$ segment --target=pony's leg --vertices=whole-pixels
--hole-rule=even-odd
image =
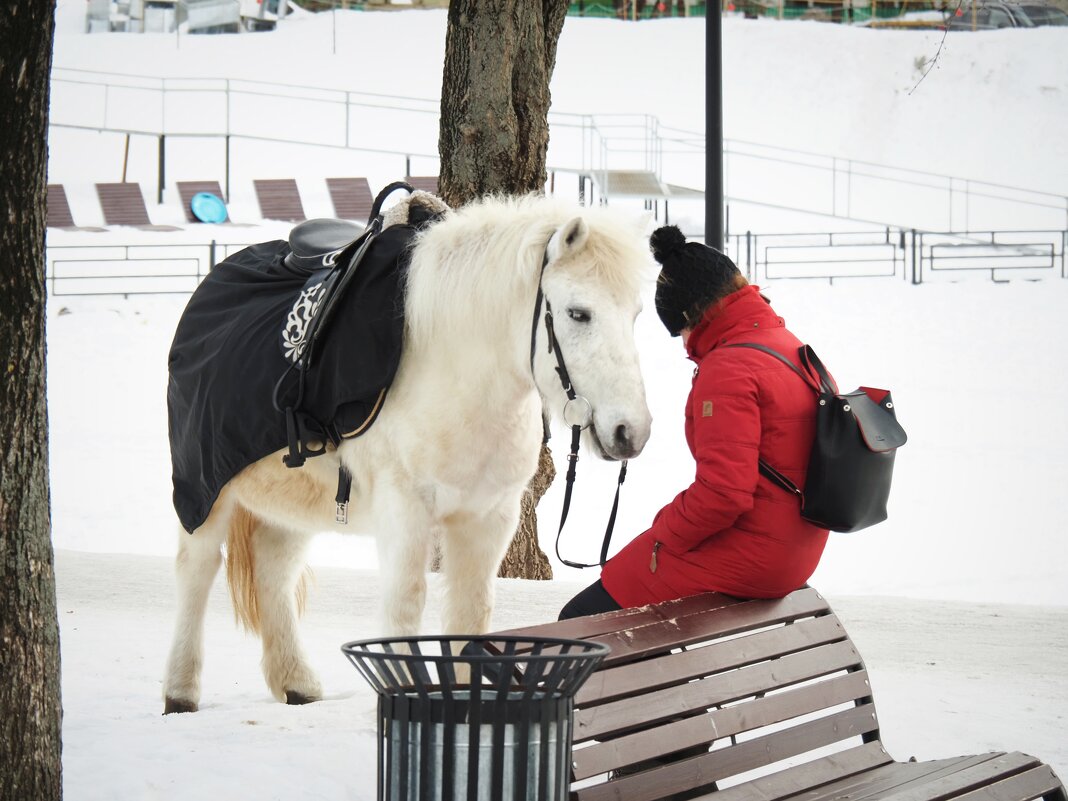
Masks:
[[[197,711],[200,699],[200,678],[203,660],[203,628],[209,592],[221,562],[221,546],[225,538],[232,509],[225,501],[220,501],[204,524],[192,534],[180,531],[176,567],[178,613],[163,685],[165,705],[164,714]]]
[[[419,513],[418,507],[409,500],[398,497],[392,505],[391,526],[376,537],[382,587],[381,596],[381,631],[387,636],[414,636],[418,634],[426,599],[427,586],[426,575],[429,565],[430,550],[434,537],[434,528],[429,516]]]
[[[480,634],[489,630],[494,601],[494,580],[501,560],[516,529],[519,515],[519,500],[517,496],[513,501],[504,502],[485,514],[469,513],[451,516],[447,521],[442,542],[442,570],[444,582],[443,623],[447,634]]]
[[[305,553],[312,534],[285,529],[254,518],[251,543],[253,562],[253,580],[263,652],[262,667],[266,683],[274,696],[288,704],[303,704],[319,700],[322,696],[321,686],[316,674],[309,664],[299,639],[298,621],[303,605],[305,573]]]

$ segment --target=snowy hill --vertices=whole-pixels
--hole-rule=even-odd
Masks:
[[[1068,32],[1059,28],[965,32],[898,31],[732,17],[724,20],[724,128],[738,155],[727,157],[726,180],[732,230],[789,231],[804,223],[832,231],[842,223],[819,217],[808,220],[741,203],[741,198],[828,210],[864,219],[937,230],[1062,227],[1067,213],[1055,197],[1049,215],[1030,205],[989,203],[990,190],[968,185],[978,180],[1060,195],[1068,194],[1068,141],[1052,134],[1068,125]],[[221,177],[224,169],[222,141],[182,139],[180,132],[230,129],[258,135],[335,142],[418,154],[412,174],[436,174],[437,118],[446,23],[445,11],[323,13],[292,21],[275,32],[251,35],[82,34],[76,24],[80,3],[61,3],[53,86],[52,121],[167,132],[168,181]],[[554,115],[650,115],[660,122],[663,178],[673,184],[702,188],[704,163],[701,149],[671,140],[699,141],[704,124],[704,20],[699,18],[626,22],[569,17],[563,29],[552,86]],[[403,174],[404,158],[370,152],[301,148],[246,139],[232,153],[231,171],[239,195],[252,178],[365,175],[378,187]],[[123,171],[152,191],[159,167],[156,137],[133,136],[128,155],[124,136],[66,129],[53,131],[50,181],[66,183],[119,180]],[[154,86],[160,78],[256,80],[255,94],[228,99],[191,93],[192,85],[171,80],[166,110]],[[558,168],[576,168],[582,160],[573,130],[557,127],[548,162]],[[336,97],[298,91],[297,86],[390,96],[353,107],[343,121]],[[622,152],[641,143],[621,140],[611,143],[613,168],[630,166],[639,156]],[[679,200],[678,213],[703,221],[698,206]],[[919,172],[892,174],[906,185],[885,181],[886,171],[871,164]],[[374,104],[420,109],[391,115]],[[141,87],[125,95],[113,87],[122,83]],[[603,119],[606,136],[619,120]],[[751,149],[757,143],[759,158],[740,156]]]

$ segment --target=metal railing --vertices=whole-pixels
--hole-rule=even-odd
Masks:
[[[727,238],[726,249],[750,282],[763,284],[783,280],[896,279],[916,284],[946,279],[1033,280],[1068,277],[1066,257],[1068,231],[1012,231],[948,233],[888,229],[861,233],[732,234]],[[105,295],[190,294],[216,263],[249,244],[212,242],[201,244],[109,245],[77,245],[49,246],[46,251],[46,282],[53,297]]]
[[[864,278],[897,279],[917,284],[945,279],[984,278],[997,282],[1016,279],[1033,280],[1068,277],[1068,265],[1065,254],[1068,247],[1068,230],[998,231],[958,233],[887,229],[882,231],[833,233],[755,234],[750,232],[728,235],[725,247],[750,282],[759,283],[781,280],[817,279],[829,281]]]
[[[1038,227],[1068,227],[1068,193],[1060,194],[808,151],[741,140],[724,140],[724,180],[726,201],[795,210],[895,227],[964,231],[1002,225],[1007,214],[1039,222]],[[663,161],[671,158],[704,164],[704,134],[659,125],[658,132]],[[776,197],[761,197],[749,187],[775,186]],[[769,181],[773,171],[781,180]]]
[[[939,275],[984,274],[997,283],[1015,278],[1036,279],[1054,275],[1068,279],[1068,266],[1065,255],[1068,244],[1068,231],[1008,231],[978,232],[965,235],[921,231],[911,233],[913,249],[913,283],[936,279]]]
[[[219,139],[224,155],[224,193],[229,197],[233,139],[341,149],[398,158],[396,170],[411,174],[416,160],[416,175],[437,172],[438,100],[351,90],[226,78],[167,78],[56,68],[52,72],[51,126],[107,132],[128,137],[158,138],[157,202],[162,202],[167,166],[166,141],[182,138]],[[998,227],[1068,228],[1068,196],[802,150],[736,140],[724,140],[725,191],[730,201],[891,226],[932,230],[970,230]],[[551,133],[548,162],[552,170],[590,175],[602,197],[609,169],[644,170],[662,178],[703,174],[705,134],[663,126],[655,116],[643,114],[571,114],[552,111],[549,115]],[[760,195],[759,187],[774,187],[774,197]],[[272,120],[271,131],[261,130],[264,117]]]
[[[228,243],[222,244],[213,240],[207,244],[139,245],[87,245],[47,246],[46,251],[45,276],[49,294],[54,297],[71,296],[173,294],[191,294],[216,263],[249,245]]]
[[[418,174],[438,172],[438,154],[425,145],[437,142],[439,113],[438,100],[312,86],[225,78],[166,78],[54,67],[52,74],[51,128],[111,133],[126,137],[148,137],[159,141],[155,180],[157,201],[161,203],[167,174],[167,143],[183,139],[218,140],[224,161],[223,190],[229,198],[234,140],[341,149],[370,154],[397,157],[397,170],[412,174],[412,160],[418,160]],[[656,117],[643,114],[575,114],[550,111],[549,122],[553,132],[549,155],[572,170],[593,176],[602,187],[606,171],[613,162],[656,173],[662,168]],[[271,130],[263,130],[261,119],[271,118]]]

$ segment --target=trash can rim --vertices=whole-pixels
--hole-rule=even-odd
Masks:
[[[375,638],[351,641],[342,645],[341,650],[347,655],[436,663],[461,661],[476,663],[506,660],[529,662],[560,660],[570,660],[607,657],[612,652],[608,645],[587,640],[555,637],[532,637],[513,635],[488,636],[484,635],[424,635],[407,637]],[[563,653],[554,651],[549,653],[507,652],[472,654],[457,653],[448,655],[444,654],[408,653],[370,649],[374,646],[403,646],[404,644],[447,643],[507,643],[554,646],[574,646],[582,651]]]

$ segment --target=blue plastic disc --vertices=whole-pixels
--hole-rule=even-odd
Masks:
[[[206,192],[200,192],[193,196],[190,203],[191,210],[194,216],[199,220],[206,223],[224,223],[227,219],[227,210],[224,202],[214,194]]]

